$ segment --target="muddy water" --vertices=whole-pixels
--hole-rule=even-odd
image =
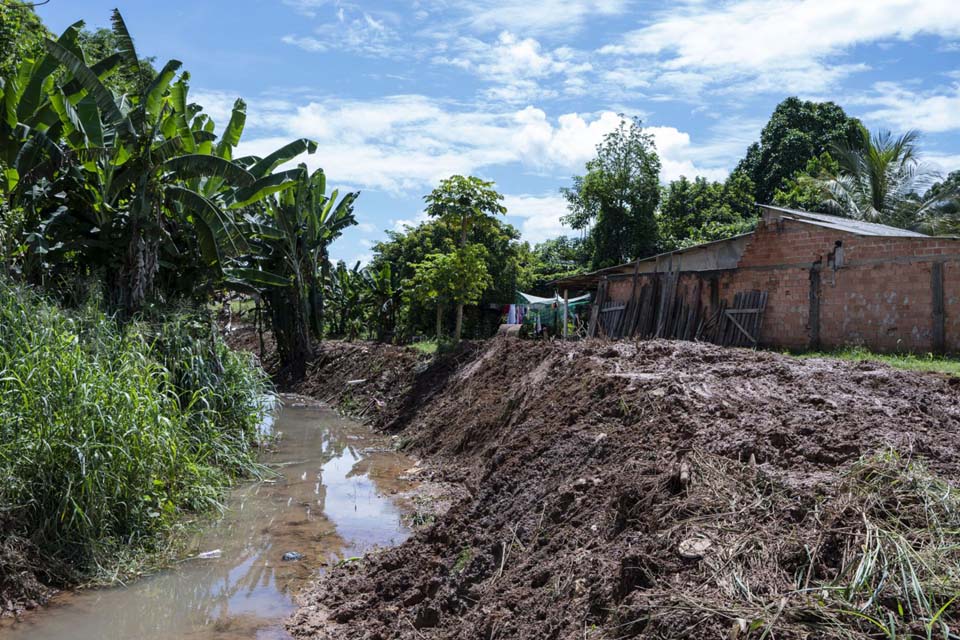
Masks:
[[[354,557],[373,547],[397,544],[409,534],[401,519],[406,505],[397,496],[413,487],[397,478],[413,464],[410,459],[389,450],[389,442],[374,434],[366,427],[344,420],[328,409],[294,407],[288,399],[272,427],[283,434],[277,449],[261,460],[282,474],[276,481],[251,484],[238,488],[231,496],[224,517],[201,532],[191,546],[197,552],[220,550],[220,558],[185,560],[170,570],[135,582],[127,587],[80,592],[55,599],[49,608],[27,616],[11,627],[0,627],[0,640],[161,639],[232,640],[241,639],[272,640],[288,638],[281,623],[295,608],[293,595],[325,566]],[[304,560],[289,562],[281,559],[288,550],[304,553]]]

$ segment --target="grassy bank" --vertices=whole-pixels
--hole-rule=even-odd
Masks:
[[[960,377],[960,358],[953,356],[943,356],[931,354],[879,354],[863,348],[850,347],[843,349],[831,351],[801,352],[791,354],[801,358],[834,358],[851,361],[868,361],[881,362],[896,368],[904,370],[941,373]]]
[[[0,576],[11,576],[25,566],[49,582],[76,580],[115,570],[118,563],[144,557],[159,549],[182,516],[215,508],[224,488],[238,475],[254,471],[257,428],[264,411],[262,399],[270,384],[248,355],[233,352],[222,343],[209,323],[182,315],[163,322],[120,324],[93,308],[70,314],[22,289],[0,283],[0,475],[0,532],[10,553],[0,549]],[[0,584],[0,590],[16,592],[16,585]]]

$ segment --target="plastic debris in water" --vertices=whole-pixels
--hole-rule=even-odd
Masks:
[[[222,557],[222,550],[218,549],[208,551],[197,554],[196,558],[201,559],[214,559]]]
[[[289,551],[284,553],[282,557],[282,561],[294,561],[303,559],[303,554],[299,552],[293,551]]]

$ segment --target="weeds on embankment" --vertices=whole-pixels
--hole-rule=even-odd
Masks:
[[[938,355],[930,353],[922,354],[903,353],[899,354],[883,354],[873,352],[861,347],[850,347],[833,351],[800,352],[791,354],[801,358],[832,358],[857,362],[880,362],[898,369],[913,371],[941,373],[960,377],[960,357],[954,356]]]
[[[270,383],[247,355],[233,352],[223,344],[209,323],[180,316],[158,324],[133,323],[122,327],[94,308],[68,314],[26,290],[0,283],[0,488],[0,534],[7,540],[18,539],[31,546],[48,581],[73,580],[116,571],[118,564],[159,550],[171,528],[187,513],[216,508],[223,490],[236,475],[256,470],[255,445]]]

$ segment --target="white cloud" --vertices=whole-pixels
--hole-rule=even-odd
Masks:
[[[943,177],[954,171],[960,170],[960,154],[929,153],[922,156],[923,162],[937,172]]]
[[[931,92],[915,92],[891,82],[882,82],[874,85],[874,94],[855,101],[875,107],[863,115],[867,120],[877,122],[895,130],[917,129],[930,133],[950,131],[960,129],[960,84],[956,84],[949,88]]]
[[[390,220],[393,230],[399,232],[404,232],[407,227],[415,227],[427,221],[430,217],[423,209],[411,217],[403,219],[394,219]]]
[[[331,4],[331,0],[283,0],[283,4],[291,7],[298,12],[309,17],[315,17],[319,8],[326,5]]]
[[[454,173],[474,173],[490,167],[519,164],[533,170],[554,170],[569,172],[578,169],[593,155],[597,142],[620,121],[615,114],[608,112],[597,115],[569,113],[552,120],[542,110],[530,107],[517,111],[460,111],[443,102],[416,95],[401,95],[370,102],[333,100],[316,101],[282,112],[258,113],[256,104],[251,105],[249,120],[271,127],[275,135],[242,141],[239,153],[263,155],[292,137],[308,137],[319,142],[318,153],[304,159],[312,167],[331,159],[333,165],[327,171],[337,181],[394,192],[418,190]]]
[[[728,169],[721,167],[710,168],[696,165],[695,161],[696,155],[702,155],[692,146],[689,134],[672,127],[662,126],[646,127],[646,131],[653,135],[656,147],[661,160],[661,182],[666,183],[684,176],[691,178],[695,176],[703,176],[712,180],[723,180],[728,173]]]
[[[639,56],[665,74],[676,72],[700,74],[700,81],[738,92],[782,91],[788,87],[791,92],[815,91],[831,86],[840,79],[867,67],[858,64],[838,65],[832,60],[857,44],[897,39],[905,40],[921,34],[954,37],[960,34],[960,16],[954,0],[927,0],[919,3],[912,0],[738,0],[724,5],[695,2],[677,4],[659,15],[648,25],[628,33],[616,43],[602,48],[601,52],[625,58]],[[697,76],[686,76],[687,82]]]
[[[580,29],[589,18],[597,16],[612,16],[622,14],[628,7],[628,0],[470,0],[457,3],[468,14],[467,23],[474,30],[486,32],[508,29],[523,33],[536,34],[567,35]]]
[[[519,218],[518,226],[523,239],[533,244],[562,235],[574,233],[571,229],[561,223],[560,218],[568,212],[566,201],[561,195],[505,195],[503,203],[508,209],[508,218]]]
[[[470,37],[459,38],[455,44],[455,55],[437,55],[433,62],[454,66],[474,73],[482,79],[496,85],[486,93],[490,96],[506,102],[521,102],[558,95],[556,90],[541,88],[541,82],[558,78],[563,79],[562,90],[568,94],[581,94],[584,90],[583,74],[592,70],[590,63],[585,61],[583,54],[567,47],[562,47],[552,50],[544,50],[538,40],[531,38],[520,38],[507,30],[500,34],[495,42],[489,43]]]
[[[289,34],[282,37],[281,41],[309,52],[348,51],[376,57],[385,57],[398,55],[407,50],[396,29],[388,23],[398,20],[391,13],[378,17],[367,11],[360,12],[351,16],[346,13],[344,7],[340,6],[336,13],[336,23],[328,23],[314,29],[312,35],[300,36]]]

